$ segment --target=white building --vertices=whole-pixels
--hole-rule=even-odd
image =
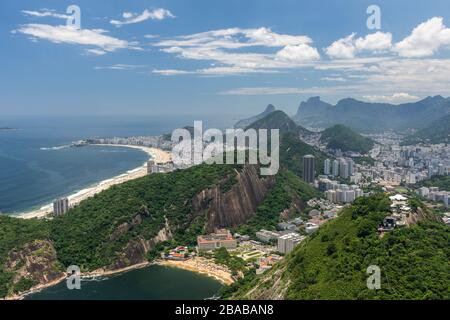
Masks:
[[[65,213],[69,210],[69,202],[68,198],[62,198],[55,200],[53,203],[53,211],[54,215],[61,215]]]
[[[297,245],[305,238],[296,233],[290,233],[279,237],[278,239],[277,248],[278,252],[286,254],[292,252]]]

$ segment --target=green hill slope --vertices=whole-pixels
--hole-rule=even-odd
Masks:
[[[449,191],[450,193],[450,175],[448,176],[435,176],[430,179],[427,179],[419,182],[416,186],[419,187],[437,187],[441,190]]]
[[[343,151],[351,151],[358,152],[364,154],[368,152],[372,149],[374,145],[374,141],[372,139],[364,137],[347,127],[343,125],[336,125],[323,131],[321,137],[321,142],[326,143],[328,149],[340,149]]]
[[[299,210],[305,206],[305,202],[316,195],[316,191],[310,186],[304,183],[292,173],[283,168],[276,177],[260,177],[246,166],[222,165],[202,165],[165,174],[154,174],[115,186],[82,202],[66,214],[50,220],[24,220],[0,215],[0,297],[24,291],[37,284],[47,283],[50,275],[52,280],[62,276],[65,269],[71,265],[78,265],[84,273],[102,268],[109,270],[115,270],[139,263],[146,259],[153,259],[166,247],[172,247],[178,245],[195,245],[197,236],[206,232],[206,228],[214,223],[213,217],[221,214],[221,223],[227,223],[229,227],[235,226],[235,221],[257,225],[262,217],[266,227],[274,228],[278,220],[278,210],[282,211],[288,208]],[[260,193],[268,185],[267,193],[259,203],[253,203],[257,207],[254,213],[248,212],[249,202],[245,204],[246,212],[240,207],[232,212],[224,210],[210,215],[209,210],[217,197],[199,196],[209,193],[201,191],[208,190],[222,194],[225,202],[218,207],[228,208],[232,204],[246,200],[241,198],[235,200],[241,192],[254,193],[252,185],[257,185]],[[271,180],[275,183],[264,183]]]
[[[292,133],[287,133],[281,137],[280,154],[280,161],[282,166],[292,171],[297,175],[301,177],[303,173],[303,157],[306,155],[311,155],[315,156],[315,160],[316,174],[320,174],[323,172],[324,160],[330,157],[321,151],[311,146],[300,140],[296,134]]]
[[[435,121],[430,125],[420,130],[414,134],[406,138],[402,143],[404,145],[409,145],[421,143],[429,143],[433,144],[444,143],[450,143],[450,115],[448,115],[436,121]]]
[[[312,132],[298,125],[285,113],[283,111],[277,110],[256,121],[249,125],[246,129],[250,128],[258,130],[259,129],[279,129],[281,134],[291,132],[298,133],[302,133],[307,134]]]
[[[450,293],[450,229],[427,214],[423,221],[406,228],[398,229],[379,237],[376,231],[379,224],[385,216],[389,215],[389,201],[386,196],[379,194],[370,198],[359,198],[353,205],[342,212],[339,217],[323,226],[317,233],[303,243],[281,263],[265,274],[234,288],[235,292],[230,294],[233,298],[246,299],[424,299],[450,299]],[[365,271],[371,265],[378,265],[381,270],[381,290],[368,290],[366,283],[368,276]]]

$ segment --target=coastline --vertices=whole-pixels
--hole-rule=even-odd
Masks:
[[[143,165],[119,175],[99,182],[92,186],[79,191],[67,197],[69,200],[71,206],[77,205],[82,201],[87,199],[115,185],[139,178],[147,175],[147,167],[145,163]],[[99,146],[122,147],[138,149],[144,151],[149,155],[149,159],[159,163],[166,163],[171,161],[171,157],[170,153],[161,149],[142,146],[111,144],[92,144],[95,146]],[[11,216],[24,219],[43,218],[53,213],[53,209],[52,204],[48,204],[40,208],[29,212],[27,212],[11,215]]]
[[[154,264],[149,262],[142,262],[144,263],[139,263],[131,266],[120,269],[114,270],[108,270],[101,269],[90,272],[85,273],[81,273],[81,279],[85,278],[102,277],[106,277],[123,273],[130,271],[144,268]],[[23,300],[27,296],[41,291],[56,285],[62,282],[68,278],[64,275],[59,278],[48,283],[42,284],[36,285],[38,286],[33,287],[27,291],[7,297],[3,300]]]
[[[224,285],[230,285],[235,282],[231,274],[227,268],[223,266],[215,264],[212,260],[199,257],[195,257],[185,261],[161,260],[156,260],[152,262],[147,261],[123,268],[122,269],[112,270],[99,269],[91,272],[82,273],[81,278],[107,277],[123,273],[148,267],[154,265],[181,269],[200,274],[213,278],[217,281]],[[2,300],[23,300],[26,296],[37,293],[43,290],[59,284],[67,279],[67,275],[64,275],[48,283],[38,285],[25,292],[6,297]]]
[[[226,267],[219,265],[215,264],[211,259],[207,259],[199,257],[195,257],[184,261],[166,260],[159,260],[155,261],[155,264],[168,267],[173,267],[205,275],[209,277],[213,278],[218,281],[224,285],[230,285],[235,282],[230,271]]]

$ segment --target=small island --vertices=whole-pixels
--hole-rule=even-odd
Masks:
[[[19,130],[18,128],[6,127],[0,127],[0,132],[3,131],[12,131]]]

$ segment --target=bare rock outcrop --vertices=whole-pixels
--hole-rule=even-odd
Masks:
[[[207,212],[207,231],[210,232],[219,227],[233,227],[245,222],[255,214],[258,206],[263,202],[269,191],[273,187],[275,180],[274,176],[260,177],[258,173],[259,168],[255,165],[245,165],[242,171],[236,172],[236,184],[228,191],[224,193],[218,185],[200,192],[193,200],[193,208],[195,212]]]
[[[112,265],[107,269],[112,270],[116,270],[128,267],[137,264],[141,263],[146,261],[146,255],[150,250],[154,248],[156,244],[172,239],[172,233],[168,222],[166,218],[166,223],[164,227],[160,230],[156,236],[149,240],[144,239],[143,237],[139,237],[130,241],[125,247],[120,255]]]
[[[58,262],[55,248],[51,242],[47,240],[35,240],[34,242],[28,243],[21,248],[12,250],[8,255],[5,265],[5,270],[8,272],[14,272],[14,277],[13,282],[14,284],[24,278],[31,279],[34,285],[43,284],[54,281],[63,275],[63,271],[61,266]]]

